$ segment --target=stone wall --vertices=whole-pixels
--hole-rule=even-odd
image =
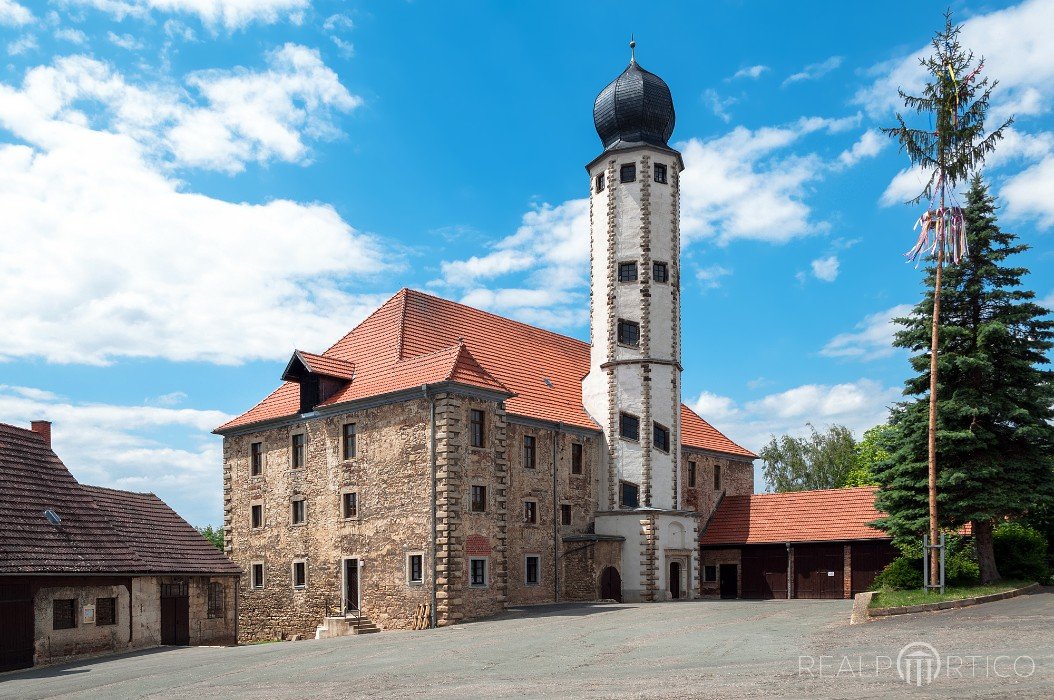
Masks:
[[[682,486],[681,507],[688,510],[692,510],[704,514],[704,521],[709,518],[717,504],[719,495],[746,495],[754,493],[754,476],[753,463],[710,452],[683,447],[682,453],[680,482]],[[689,462],[694,462],[696,466],[696,487],[689,486]],[[721,473],[720,488],[715,491],[715,469],[719,465]]]
[[[622,542],[607,540],[579,540],[564,542],[561,571],[561,596],[562,600],[581,601],[592,601],[600,598],[600,577],[605,568],[612,567],[621,572],[622,568],[621,564]]]
[[[701,568],[710,565],[718,566],[716,580],[711,582],[700,581],[700,593],[702,597],[715,598],[720,597],[720,564],[733,564],[737,566],[737,598],[742,590],[742,576],[741,551],[737,548],[729,548],[727,549],[704,549],[701,553]]]

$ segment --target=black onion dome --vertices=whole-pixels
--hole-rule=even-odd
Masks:
[[[599,93],[594,105],[594,121],[597,132],[606,150],[643,143],[662,147],[666,147],[675,125],[675,112],[670,88],[660,77],[640,67],[634,59],[622,74]]]

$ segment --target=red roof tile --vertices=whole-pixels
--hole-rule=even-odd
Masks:
[[[326,402],[326,406],[362,399],[442,381],[454,381],[511,394],[505,404],[510,414],[595,430],[599,429],[582,404],[581,381],[589,371],[590,349],[587,343],[421,292],[403,289],[319,357],[341,361],[354,367],[354,380]],[[287,382],[251,410],[218,428],[218,432],[297,414],[299,407],[298,385]],[[682,410],[682,443],[691,447],[753,458],[753,454],[728,439],[685,406]]]
[[[351,362],[297,350],[295,353],[301,360],[310,372],[317,374],[351,381],[354,377],[355,365]]]
[[[876,487],[851,488],[792,492],[786,493],[727,496],[722,499],[700,538],[701,545],[715,545],[837,541],[871,539],[889,539],[888,534],[867,525],[884,515],[874,508]]]

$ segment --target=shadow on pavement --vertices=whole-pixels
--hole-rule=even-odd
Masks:
[[[190,647],[181,647],[161,646],[147,649],[115,654],[109,654],[91,657],[72,662],[43,666],[0,674],[0,681],[23,679],[27,680],[53,678],[89,673],[93,670],[89,667],[102,663],[115,660],[142,657]]]

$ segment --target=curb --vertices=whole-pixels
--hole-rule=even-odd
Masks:
[[[868,592],[859,594],[855,597],[853,611],[850,624],[858,624],[876,618],[907,614],[955,609],[1012,598],[1027,593],[1042,589],[1037,582],[1024,587],[987,595],[935,603],[896,607],[868,609],[874,592]]]

